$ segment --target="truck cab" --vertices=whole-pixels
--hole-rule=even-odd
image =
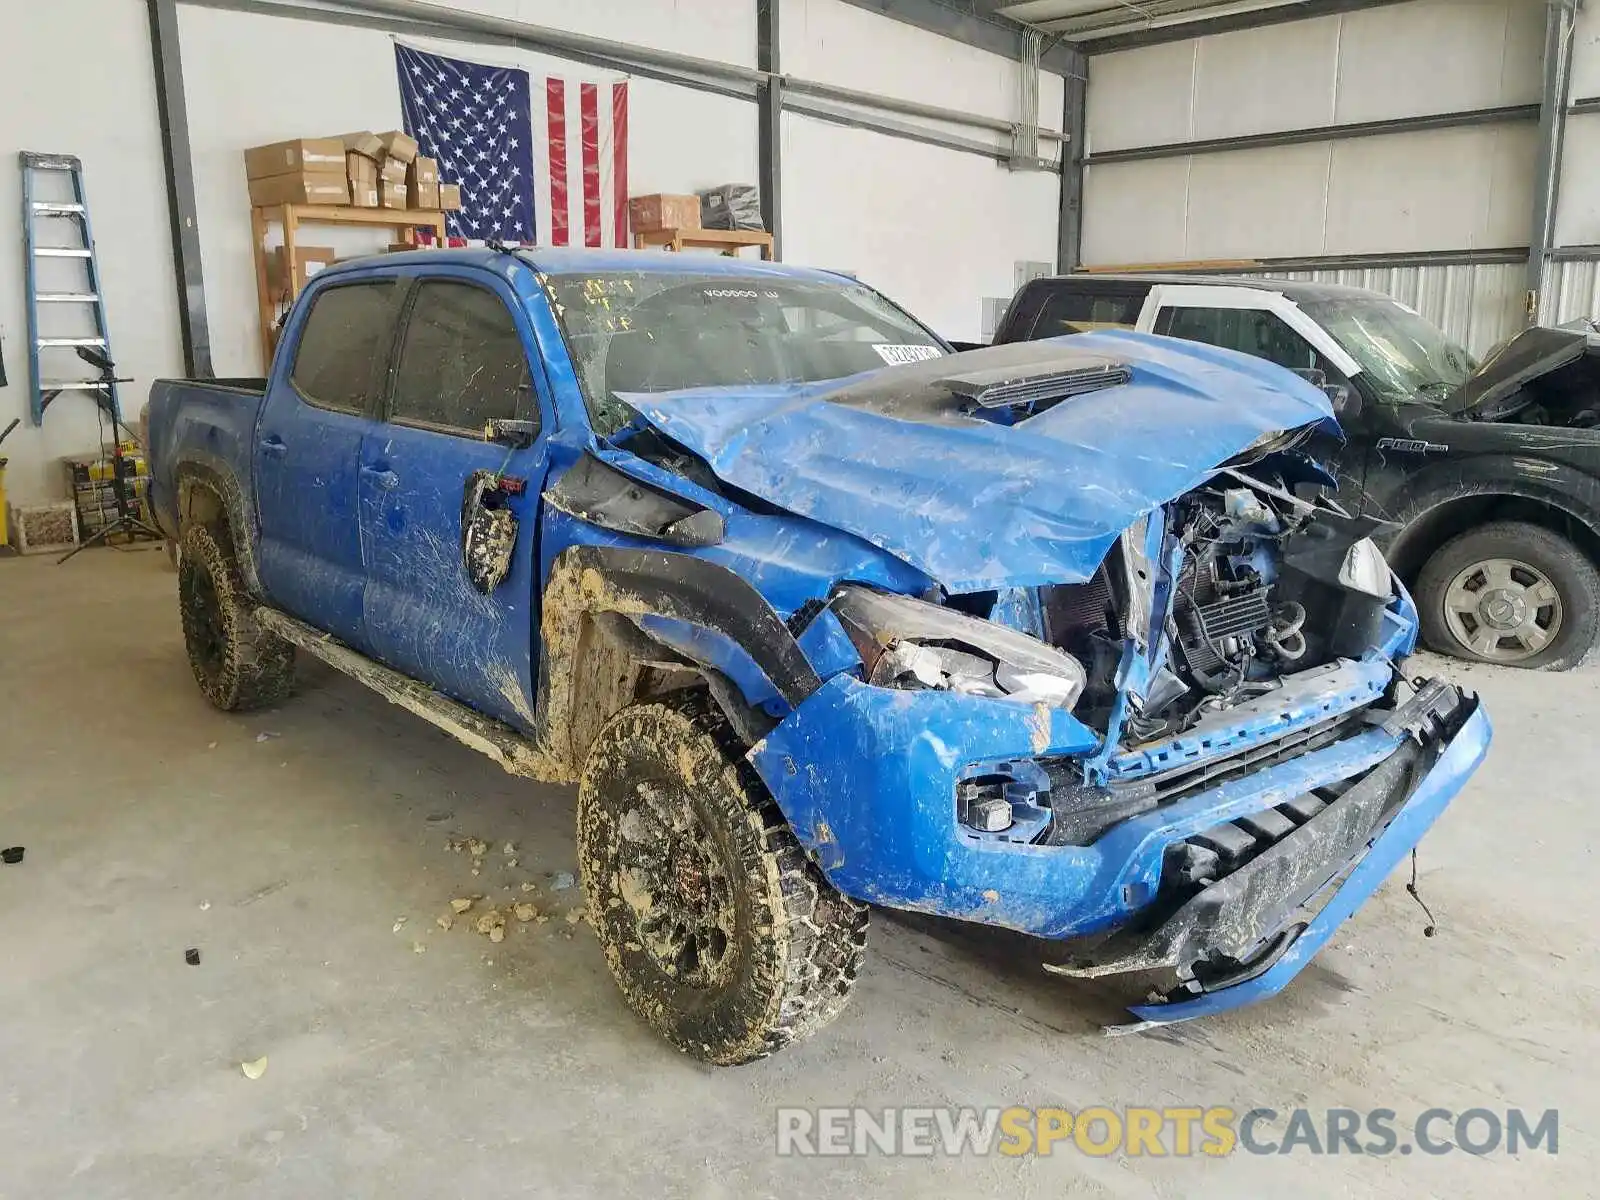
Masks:
[[[1531,329],[1492,351],[1481,363],[1411,308],[1377,292],[1319,283],[1174,275],[1078,275],[1034,280],[1015,296],[996,333],[996,344],[1114,329],[1136,330],[1218,346],[1270,361],[1312,379],[1329,391],[1347,442],[1335,454],[1339,501],[1356,513],[1392,523],[1383,540],[1387,555],[1417,596],[1424,640],[1439,652],[1502,665],[1559,670],[1578,665],[1600,638],[1600,340],[1587,329]]]

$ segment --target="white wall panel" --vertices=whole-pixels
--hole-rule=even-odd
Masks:
[[[1084,238],[1086,263],[1288,257],[1471,249],[1527,245],[1537,128],[1526,122],[1197,155],[1192,158],[1092,166],[1086,180]],[[1087,147],[1090,155],[1122,149],[1537,102],[1540,90],[1544,5],[1533,0],[1418,0],[1387,6],[1095,57],[1091,60]],[[1600,147],[1591,155],[1577,154],[1569,164],[1570,194],[1600,195]],[[1141,194],[1146,187],[1168,189],[1160,197]]]
[[[0,346],[10,384],[0,390],[0,429],[17,417],[24,419],[0,449],[10,460],[6,481],[14,505],[67,499],[59,457],[98,450],[97,408],[84,396],[66,393],[55,401],[37,430],[28,422],[29,392],[20,202],[19,150],[75,154],[81,159],[96,238],[112,348],[120,373],[135,380],[120,387],[125,416],[132,422],[142,410],[151,378],[182,372],[165,183],[145,6],[96,0],[53,0],[9,14],[0,43],[0,222],[5,223],[0,250]]]
[[[1193,139],[1193,103],[1195,60],[1194,41],[1163,44],[1145,49],[1092,57],[1089,62],[1086,116],[1086,145],[1089,152],[1109,151],[1128,147],[1169,144]]]
[[[1188,258],[1186,233],[1190,158],[1182,157],[1088,167],[1085,171],[1082,258],[1087,265],[1130,264],[1179,261]]]
[[[1089,149],[1102,151],[1185,140],[1233,136],[1534,102],[1539,98],[1544,6],[1534,0],[1420,0],[1402,4],[1098,56],[1092,60],[1089,102]]]
[[[1336,254],[1429,250],[1474,249],[1525,245],[1532,204],[1531,183],[1537,131],[1531,126],[1494,126],[1416,133],[1343,142],[1335,145],[1323,253]]]
[[[1567,124],[1558,212],[1554,234],[1554,244],[1559,246],[1600,244],[1600,113],[1570,116]]]
[[[1294,256],[1303,253],[1307,243],[1320,242],[1328,177],[1329,146],[1324,143],[1195,156],[1190,169],[1185,258],[1204,260]]]
[[[391,38],[378,31],[181,6],[180,17],[202,247],[215,365],[220,374],[252,374],[260,370],[248,202],[242,163],[242,148],[289,137],[361,129],[398,129],[401,118]],[[629,176],[632,192],[686,192],[724,182],[754,180],[758,174],[754,105],[647,79],[631,82]],[[574,79],[609,79],[603,71],[540,54],[446,42],[428,42],[428,49],[482,62],[498,62]],[[303,227],[300,241],[354,254],[382,249],[388,237],[374,231]],[[315,86],[282,87],[282,62],[296,61],[300,80],[315,80]]]
[[[1583,260],[1552,263],[1551,268],[1551,284],[1555,297],[1555,312],[1546,315],[1543,323],[1558,325],[1577,320],[1600,321],[1600,261]]]
[[[1019,65],[1014,61],[890,19],[838,0],[782,0],[779,16],[782,71],[801,78],[960,110],[1014,122],[1019,114]],[[1039,95],[1040,122],[1043,127],[1060,130],[1063,104],[1062,77],[1042,71]],[[754,0],[738,0],[738,7],[754,10]]]
[[[1432,0],[1382,7],[1346,14],[1341,19],[1338,124],[1537,102],[1540,96],[1545,5],[1534,0]]]
[[[1207,139],[1247,135],[1267,129],[1309,128],[1334,122],[1336,76],[1339,68],[1340,18],[1334,17],[1276,25],[1195,41],[1194,138]]]
[[[982,296],[1010,296],[1015,289],[1015,263],[1026,260],[1054,262],[1059,178],[1049,173],[1015,173],[980,157],[786,114],[783,121],[785,261],[847,271],[881,290],[946,336],[960,340],[980,339]]]

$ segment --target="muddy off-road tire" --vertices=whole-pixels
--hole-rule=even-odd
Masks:
[[[1582,551],[1567,539],[1536,525],[1499,521],[1461,535],[1446,543],[1427,561],[1418,578],[1415,595],[1424,642],[1435,651],[1475,661],[1523,668],[1562,671],[1578,666],[1600,637],[1600,576]]]
[[[864,954],[868,910],[835,890],[810,863],[762,782],[740,758],[719,716],[701,702],[678,706],[651,702],[624,709],[604,726],[589,752],[579,789],[578,844],[586,901],[610,970],[630,1006],[671,1043],[692,1056],[718,1066],[757,1060],[820,1028],[844,1008]]]
[[[226,539],[209,526],[193,524],[184,530],[178,570],[180,611],[187,652],[196,680],[208,700],[219,709],[230,711],[267,706],[288,697],[293,685],[294,654],[292,645],[256,625],[251,602]]]

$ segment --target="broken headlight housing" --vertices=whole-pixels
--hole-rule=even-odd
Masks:
[[[859,587],[846,587],[836,595],[832,608],[863,658],[868,681],[878,686],[942,690],[1070,710],[1084,690],[1087,674],[1077,659],[1026,634],[931,603]]]
[[[1383,554],[1370,538],[1361,538],[1350,545],[1338,574],[1338,582],[1346,588],[1386,601],[1392,593],[1389,567]]]

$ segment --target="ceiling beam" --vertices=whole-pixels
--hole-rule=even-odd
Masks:
[[[1408,0],[1301,0],[1284,6],[1208,17],[1095,38],[1084,38],[1077,43],[1086,54],[1094,55],[1169,43],[1218,34],[1395,5]]]
[[[1014,61],[1021,60],[1023,31],[1021,24],[994,15],[987,0],[843,0],[850,5],[996,54]],[[1071,78],[1081,70],[1079,61],[1066,46],[1048,44],[1040,56],[1040,69]]]

